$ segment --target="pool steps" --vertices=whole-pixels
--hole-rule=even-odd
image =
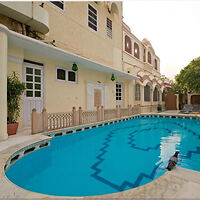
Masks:
[[[39,149],[44,148],[50,145],[50,142],[51,138],[56,137],[57,137],[78,132],[85,130],[91,129],[104,126],[129,120],[138,118],[142,118],[147,117],[147,118],[151,117],[170,118],[175,118],[192,119],[196,119],[200,120],[200,117],[196,116],[176,115],[155,114],[154,114],[139,114],[137,115],[125,117],[119,119],[115,119],[107,121],[99,122],[74,127],[52,131],[46,133],[42,133],[42,134],[50,137],[49,139],[47,139],[34,143],[23,148],[15,152],[7,161],[4,167],[4,171],[5,171],[19,159],[28,154]]]

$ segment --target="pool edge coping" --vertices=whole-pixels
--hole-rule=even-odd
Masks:
[[[177,114],[155,113],[142,113],[144,114],[133,115],[114,119],[100,122],[96,122],[79,126],[71,127],[63,129],[55,130],[49,132],[41,133],[37,134],[38,138],[37,139],[28,141],[21,144],[15,145],[8,148],[3,151],[0,152],[0,179],[2,180],[0,184],[0,197],[1,199],[1,194],[3,194],[4,190],[1,191],[2,188],[8,190],[14,189],[15,192],[12,194],[3,196],[3,198],[16,198],[16,193],[18,194],[17,197],[26,197],[24,195],[25,195],[29,198],[36,198],[36,196],[38,196],[37,198],[49,197],[50,198],[103,198],[110,197],[118,195],[120,196],[127,192],[131,190],[131,193],[137,189],[137,188],[141,189],[141,187],[145,187],[150,184],[155,183],[155,181],[159,179],[164,176],[164,177],[167,176],[168,172],[167,172],[158,178],[146,184],[126,191],[110,194],[100,195],[96,196],[80,197],[72,197],[47,195],[30,191],[29,191],[18,186],[13,183],[6,177],[4,167],[10,158],[10,161],[15,155],[21,151],[24,151],[34,146],[35,145],[39,145],[45,142],[50,141],[52,137],[54,137],[56,133],[63,131],[70,130],[74,131],[71,133],[80,132],[75,130],[80,129],[82,129],[89,126],[91,127],[95,125],[97,128],[100,124],[104,124],[109,122],[113,122],[117,123],[136,118],[149,116],[152,117],[158,117],[163,116],[171,118],[184,118],[186,117],[190,119],[196,119],[200,120],[200,117],[196,115],[181,114]],[[200,174],[198,171],[190,170],[191,173],[198,173]],[[188,169],[177,167],[178,170],[179,168],[184,171],[190,169]],[[53,135],[46,135],[54,132],[55,134]],[[199,187],[200,185],[200,175],[199,177]],[[17,192],[23,194],[22,196]],[[8,187],[5,186],[7,185]]]

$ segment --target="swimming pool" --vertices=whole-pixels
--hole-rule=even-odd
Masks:
[[[176,150],[180,151],[179,161],[178,166],[200,171],[200,149],[199,145],[200,139],[199,129],[200,125],[200,121],[192,119],[174,119],[154,117],[150,118],[144,117],[88,130],[51,139],[51,145],[27,155],[21,158],[6,171],[6,176],[15,184],[25,189],[35,192],[52,195],[63,196],[84,196],[99,195],[124,191],[133,188],[143,185],[157,178],[166,172],[166,166],[169,158]]]

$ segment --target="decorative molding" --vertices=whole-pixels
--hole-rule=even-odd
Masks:
[[[14,62],[22,64],[23,63],[23,59],[18,57],[12,56],[8,56],[8,60]]]

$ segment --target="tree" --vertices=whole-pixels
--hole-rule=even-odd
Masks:
[[[185,92],[200,93],[200,57],[198,57],[190,62],[185,68],[180,71],[180,74],[176,75],[175,79],[175,83],[172,88],[176,90],[177,89],[180,93],[184,94]]]

